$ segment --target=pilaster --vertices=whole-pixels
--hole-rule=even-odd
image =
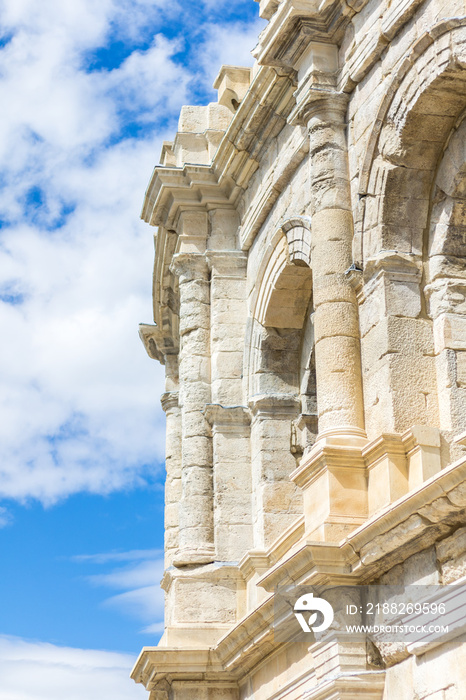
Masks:
[[[209,250],[206,255],[211,275],[211,372],[212,402],[228,406],[241,405],[243,399],[242,392],[242,382],[245,330],[247,317],[246,286],[247,257],[243,252],[235,250]]]
[[[363,449],[362,454],[367,467],[368,485],[368,513],[371,515],[393,502],[408,492],[408,484],[409,474],[405,448],[400,435],[382,434]]]
[[[250,461],[250,415],[248,409],[242,406],[222,406],[218,404],[210,404],[205,407],[204,414],[212,428],[213,442],[214,523],[216,554],[216,561],[239,561],[244,552],[252,547],[253,539],[251,500],[252,487]]]
[[[249,404],[252,414],[251,437],[251,457],[253,504],[254,549],[262,550],[270,545],[302,512],[302,497],[300,491],[290,480],[290,475],[296,467],[296,461],[291,451],[292,421],[297,417],[300,407],[299,401],[291,395],[272,394],[253,397]]]
[[[165,616],[165,631],[159,646],[182,649],[190,648],[199,649],[212,647],[242,616],[245,605],[245,590],[244,581],[238,567],[230,563],[216,563],[201,566],[173,567],[165,571],[161,584],[166,593]]]
[[[364,377],[366,426],[369,438],[373,439],[381,433],[403,433],[414,424],[434,425],[438,424],[438,407],[432,323],[423,312],[421,285],[422,266],[416,256],[388,250],[366,261],[363,278],[364,286],[359,287],[360,316],[363,372]]]
[[[330,542],[337,542],[367,519],[368,511],[367,477],[366,468],[362,455],[362,448],[367,442],[364,431],[348,428],[345,432],[340,429],[321,433],[319,439],[307,456],[303,458],[299,466],[291,475],[291,479],[303,491],[306,536],[312,540]]]
[[[441,436],[438,428],[429,426],[414,426],[403,434],[402,439],[405,448],[408,463],[409,485],[409,491],[416,489],[424,482],[436,475],[442,469],[441,460]]]
[[[451,437],[456,433],[463,432],[466,427],[464,407],[466,392],[466,315],[464,307],[464,300],[466,296],[466,282],[463,269],[459,266],[453,279],[447,277],[448,263],[436,261],[430,261],[431,275],[437,273],[437,278],[426,287],[425,291],[429,314],[433,320],[433,327],[436,371],[439,400],[439,416],[441,429]],[[453,457],[460,454],[452,442],[449,448]]]

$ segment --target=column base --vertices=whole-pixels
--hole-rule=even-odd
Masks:
[[[232,628],[243,613],[246,594],[244,580],[238,566],[227,563],[217,562],[200,566],[172,567],[164,573],[161,584],[165,594],[165,631],[160,645],[176,648],[201,648],[212,647],[228,630]]]
[[[212,546],[206,545],[207,546],[196,548],[186,548],[177,550],[173,559],[173,565],[176,567],[193,566],[213,563],[215,560],[215,549],[213,545]]]
[[[368,502],[366,466],[362,454],[362,449],[368,443],[364,430],[354,427],[342,428],[324,431],[318,437],[314,446],[301,462],[300,466],[291,474],[291,478],[303,491],[305,526],[307,536],[317,541],[338,542],[365,521],[368,515]]]

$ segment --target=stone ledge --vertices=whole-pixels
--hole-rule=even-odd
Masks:
[[[419,487],[379,513],[337,544],[314,542],[304,538],[280,559],[257,583],[269,592],[279,585],[325,583],[339,583],[350,580],[354,585],[366,583],[375,573],[379,576],[414,553],[426,548],[458,524],[464,523],[464,512],[466,508],[466,459],[462,459],[437,474]]]
[[[385,671],[370,671],[364,672],[359,671],[355,672],[347,672],[322,682],[314,689],[303,694],[303,700],[341,700],[352,700],[357,697],[363,700],[382,700],[385,684]]]
[[[413,554],[426,548],[446,534],[457,524],[464,522],[466,503],[466,459],[462,458],[438,473],[415,490],[384,509],[339,544],[344,549],[349,547],[360,560],[353,565],[353,571],[359,574],[361,583],[366,582],[376,571],[378,576]]]
[[[173,649],[158,647],[144,647],[141,652],[132,670],[130,677],[137,683],[141,683],[150,691],[155,689],[157,685],[167,677],[186,678],[203,678],[208,674],[210,678],[221,677],[222,681],[229,679],[215,652],[208,648],[202,649]],[[158,668],[163,668],[164,672],[159,672]],[[230,680],[235,680],[233,676]]]
[[[145,324],[141,323],[139,326],[139,336],[144,346],[149,357],[158,361],[163,365],[166,360],[166,355],[176,355],[178,352],[178,347],[176,347],[169,333],[162,331],[157,325],[151,324]]]

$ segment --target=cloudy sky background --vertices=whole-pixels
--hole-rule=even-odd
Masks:
[[[163,600],[158,585],[162,573],[163,421],[158,399],[162,389],[162,370],[147,357],[137,335],[138,322],[151,322],[152,231],[138,219],[144,192],[164,141],[173,137],[181,104],[208,103],[216,98],[211,86],[221,64],[252,65],[250,54],[262,25],[253,0],[78,0],[0,0],[0,326],[3,335],[0,350],[0,553],[3,571],[0,580],[0,700],[129,700],[147,695],[127,677],[141,646],[155,643],[160,633]]]

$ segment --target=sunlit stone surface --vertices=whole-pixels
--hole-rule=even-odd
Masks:
[[[466,572],[466,43],[465,0],[260,0],[260,15],[269,21],[254,51],[254,68],[222,66],[215,84],[219,103],[183,108],[174,142],[166,143],[146,194],[142,218],[157,228],[154,285],[155,325],[141,325],[141,337],[149,354],[166,366],[166,391],[162,400],[167,417],[165,632],[157,647],[143,649],[132,676],[146,687],[152,700],[360,700],[463,700],[466,696],[466,630],[459,607],[454,632],[431,635],[420,643],[386,643],[368,634],[348,634],[336,617],[329,629],[300,642],[274,632],[274,589],[289,585],[342,586],[333,602],[337,611],[354,601],[349,586],[361,584],[460,584]]]

